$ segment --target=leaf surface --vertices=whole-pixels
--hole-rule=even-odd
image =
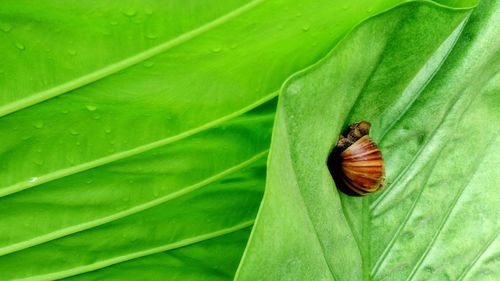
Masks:
[[[500,198],[497,191],[500,183],[497,175],[500,119],[500,61],[499,6],[497,1],[482,1],[476,9],[452,9],[430,3],[409,3],[366,21],[337,46],[325,60],[289,79],[282,89],[271,147],[266,190],[256,223],[235,280],[495,280],[498,276]],[[386,163],[386,185],[384,191],[365,197],[350,197],[338,192],[326,165],[326,160],[344,126],[360,120],[367,120],[373,124],[371,135],[378,142]]]

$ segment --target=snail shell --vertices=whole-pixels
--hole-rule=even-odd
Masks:
[[[361,122],[352,124],[340,138],[335,149],[329,159],[328,165],[337,186],[340,190],[349,195],[359,196],[368,194],[377,191],[383,186],[384,176],[384,164],[381,152],[378,147],[368,135],[370,123],[363,121]]]

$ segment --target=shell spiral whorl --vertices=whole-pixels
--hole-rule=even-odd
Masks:
[[[361,121],[350,125],[339,138],[336,146],[328,160],[328,167],[338,188],[343,192],[349,195],[357,196],[364,195],[377,191],[382,187],[384,178],[384,164],[381,152],[378,147],[368,135],[371,124],[365,121]]]

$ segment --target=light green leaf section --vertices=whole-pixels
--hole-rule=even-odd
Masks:
[[[278,90],[287,77],[319,60],[354,26],[366,18],[397,5],[399,0],[358,1],[350,2],[325,0],[309,1],[168,1],[68,1],[63,4],[59,1],[1,1],[0,7],[0,163],[0,280],[50,280],[75,277],[79,279],[152,280],[227,280],[233,277],[261,199],[264,185],[266,156],[269,146]]]
[[[403,5],[365,22],[346,38],[321,62],[288,80],[281,90],[270,153],[265,195],[249,242],[235,280],[498,280],[500,273],[499,255],[500,179],[498,175],[499,157],[500,97],[500,6],[497,1],[484,0],[476,9],[452,9],[429,3],[412,3]],[[384,191],[365,197],[349,197],[337,191],[326,166],[326,160],[343,127],[360,119],[373,123],[371,135],[380,146],[386,165],[386,185]]]

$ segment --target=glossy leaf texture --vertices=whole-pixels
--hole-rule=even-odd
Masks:
[[[500,273],[499,219],[500,213],[499,176],[500,76],[500,7],[498,1],[484,0],[474,9],[453,9],[429,3],[409,3],[367,20],[342,41],[324,60],[288,80],[281,92],[271,147],[265,195],[245,253],[235,280],[498,280]],[[363,197],[350,197],[337,191],[325,163],[341,131],[349,124],[361,120],[372,122],[371,136],[380,146],[386,165],[386,185],[384,191]]]
[[[60,278],[138,280],[220,280],[232,279],[258,208],[264,187],[266,161],[279,87],[290,75],[314,63],[326,54],[352,27],[368,17],[397,5],[399,0],[357,1],[347,4],[342,1],[321,0],[313,1],[154,1],[66,1],[46,0],[34,2],[21,0],[0,3],[0,161],[0,279],[52,280]]]

